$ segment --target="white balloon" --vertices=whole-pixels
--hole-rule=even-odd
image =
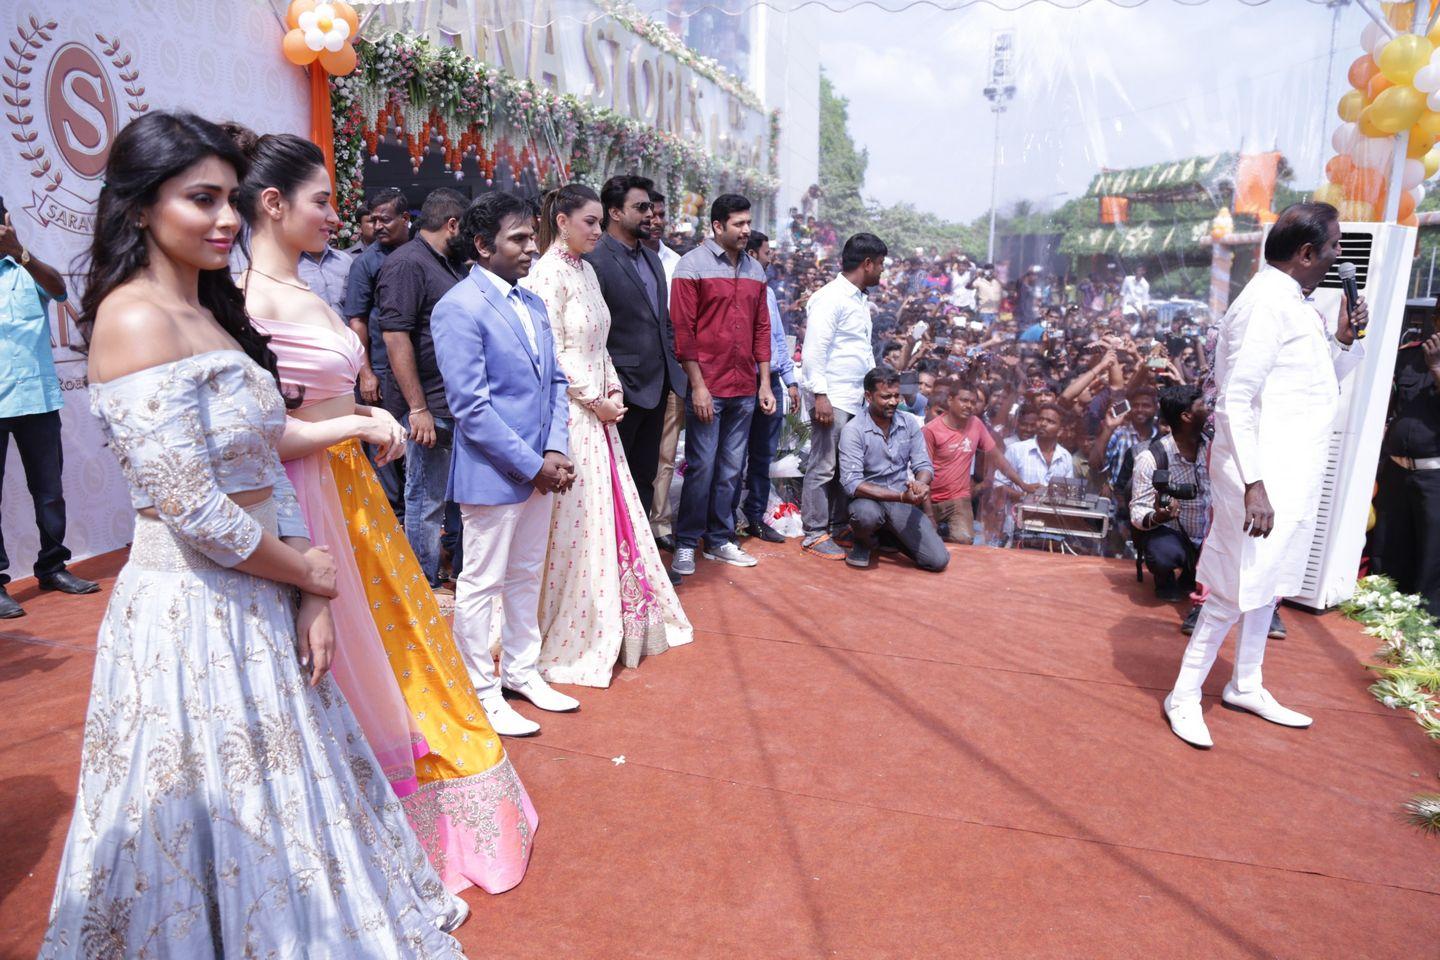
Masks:
[[[314,9],[317,19],[324,18],[334,19],[337,15],[333,4],[327,2],[317,3]]]
[[[1418,90],[1427,94],[1433,94],[1440,90],[1440,66],[1432,62],[1421,68],[1414,76],[1411,84]]]
[[[305,31],[304,38],[307,47],[311,50],[318,51],[324,49],[325,43],[325,34],[318,30],[313,28]]]
[[[301,13],[297,20],[298,27],[303,31],[308,32],[315,29],[318,18],[315,11],[312,10]]]
[[[350,34],[350,25],[348,21],[343,19],[336,19],[332,28],[332,33],[338,33],[342,40],[348,38]]]
[[[1424,166],[1422,162],[1416,159],[1407,159],[1402,170],[1402,190],[1411,190],[1418,187],[1424,178]]]
[[[345,38],[334,31],[332,31],[325,35],[324,46],[327,51],[332,52],[337,52],[345,46]]]
[[[1427,95],[1427,105],[1432,112],[1440,112],[1440,91],[1432,92]]]
[[[1427,192],[1424,186],[1417,185],[1409,190],[1409,194],[1415,202],[1417,209],[1426,196]]]
[[[1332,135],[1332,146],[1337,154],[1349,154],[1358,135],[1358,127],[1356,123],[1350,122],[1341,122]]]
[[[1385,36],[1380,26],[1376,23],[1371,21],[1363,28],[1361,38],[1361,45],[1362,49],[1368,52],[1373,51],[1375,47]]]
[[[1352,152],[1352,157],[1359,166],[1382,169],[1387,165],[1393,151],[1393,141],[1387,138],[1373,138],[1358,136]]]

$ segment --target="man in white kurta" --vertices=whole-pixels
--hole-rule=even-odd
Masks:
[[[1275,601],[1299,592],[1313,531],[1333,422],[1339,408],[1339,381],[1363,358],[1363,345],[1354,342],[1368,315],[1362,299],[1352,319],[1344,307],[1334,336],[1309,295],[1339,255],[1339,225],[1334,209],[1322,204],[1297,204],[1281,214],[1266,241],[1266,266],[1250,281],[1221,321],[1215,354],[1215,434],[1208,463],[1214,516],[1200,559],[1196,578],[1209,591],[1165,708],[1174,733],[1197,747],[1213,745],[1201,713],[1201,687],[1225,638],[1237,621],[1241,623],[1233,675],[1221,697],[1226,702],[1284,726],[1310,726],[1311,718],[1280,705],[1264,688],[1260,669]]]

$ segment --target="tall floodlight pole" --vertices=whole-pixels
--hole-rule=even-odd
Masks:
[[[995,122],[992,167],[992,181],[987,262],[995,263],[995,238],[998,195],[998,171],[1000,160],[1000,116],[1017,91],[1014,82],[1014,47],[1015,35],[1013,30],[1001,30],[992,34],[989,80],[983,91],[995,116]]]

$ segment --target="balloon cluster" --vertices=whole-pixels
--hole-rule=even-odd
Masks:
[[[1362,34],[1361,45],[1366,52],[1352,63],[1347,74],[1352,89],[1341,96],[1336,110],[1342,122],[1331,137],[1336,154],[1326,164],[1327,183],[1315,191],[1314,199],[1335,205],[1346,221],[1380,221],[1390,189],[1400,190],[1398,216],[1401,224],[1416,225],[1416,209],[1425,196],[1424,182],[1440,171],[1440,75],[1440,25],[1427,36],[1401,32],[1393,37],[1377,23],[1369,23]],[[1414,20],[1414,2],[1382,4],[1386,19],[1396,30],[1407,30]],[[1408,131],[1409,135],[1400,184],[1388,183],[1396,143],[1393,136]]]
[[[353,45],[359,30],[358,16],[350,4],[339,0],[294,0],[288,8],[287,23],[290,29],[283,38],[282,49],[287,59],[297,65],[304,66],[318,60],[321,67],[333,76],[346,76],[356,68],[357,56]]]

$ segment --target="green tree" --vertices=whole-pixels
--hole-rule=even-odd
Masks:
[[[984,235],[972,226],[953,223],[906,203],[887,205],[862,197],[869,152],[856,145],[848,127],[848,99],[838,94],[822,69],[820,80],[819,103],[819,184],[824,192],[821,209],[825,219],[833,223],[842,240],[850,234],[865,231],[877,234],[900,256],[908,256],[918,247],[930,252],[977,251]]]

